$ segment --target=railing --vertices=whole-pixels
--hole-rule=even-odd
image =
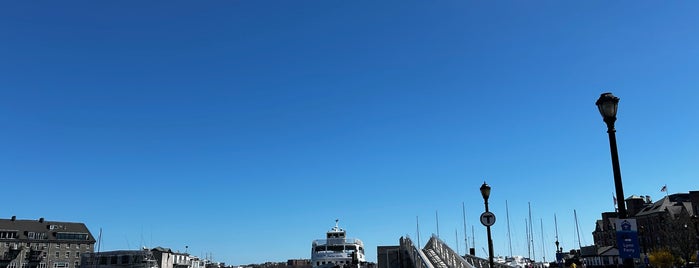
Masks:
[[[358,244],[363,245],[363,243],[360,239],[352,238],[332,238],[328,239],[317,239],[313,241],[313,245],[317,245],[336,244],[340,244],[344,243],[351,244]]]
[[[427,256],[419,248],[415,247],[413,243],[409,237],[400,237],[400,246],[403,251],[407,253],[415,268],[435,268],[429,260]]]
[[[401,237],[400,241],[401,245],[401,249],[407,252],[411,260],[416,268],[491,268],[489,264],[489,260],[470,255],[461,256],[437,237],[433,235],[424,248],[421,250],[414,246],[409,238]],[[512,268],[512,267],[499,263],[495,263],[495,268]]]
[[[471,263],[467,262],[464,258],[450,248],[442,241],[437,237],[433,235],[426,245],[424,250],[430,250],[434,252],[441,262],[443,262],[447,267],[452,268],[482,268],[480,267],[476,267]]]

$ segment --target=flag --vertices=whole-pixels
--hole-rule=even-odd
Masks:
[[[665,184],[661,189],[660,191],[663,192],[667,192],[667,187]]]

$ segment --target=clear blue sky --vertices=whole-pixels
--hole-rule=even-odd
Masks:
[[[484,257],[485,229],[476,219],[484,208],[478,189],[485,179],[492,187],[491,209],[499,218],[493,230],[496,255],[508,255],[505,200],[508,204],[514,254],[527,256],[525,221],[531,203],[537,260],[554,258],[554,213],[558,220],[559,239],[566,250],[577,246],[573,209],[577,210],[582,245],[593,244],[591,232],[601,212],[613,210],[614,187],[606,128],[594,104],[600,93],[610,91],[621,98],[616,128],[625,193],[662,198],[661,186],[667,183],[670,193],[696,190],[699,174],[699,1],[359,1],[10,1],[0,4],[0,176],[4,185],[1,217],[85,222],[95,236],[103,229],[102,250],[163,246],[201,256],[212,253],[214,260],[242,264],[310,257],[310,241],[322,237],[338,217],[351,236],[364,240],[369,261],[376,261],[376,246],[397,244],[400,235],[415,237],[418,217],[422,244],[436,231],[438,212],[440,237],[463,252],[462,202],[466,204],[468,234],[474,226],[477,253]]]

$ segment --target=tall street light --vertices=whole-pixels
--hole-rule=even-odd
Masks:
[[[618,207],[618,219],[625,219],[628,217],[624,199],[623,188],[619,163],[614,124],[616,120],[617,108],[618,108],[619,98],[615,96],[611,93],[607,92],[602,94],[596,102],[596,104],[601,115],[608,128],[607,132],[609,135],[610,147],[615,184],[616,196]],[[623,263],[624,267],[634,267],[633,259],[628,258],[624,258]]]
[[[484,200],[485,208],[485,213],[489,213],[488,199],[489,199],[491,188],[489,185],[484,182],[480,188],[480,191]],[[490,225],[486,225],[487,231],[488,240],[489,254],[489,264],[490,264],[489,268],[494,268],[493,251],[493,244],[491,234],[491,230]]]
[[[619,98],[610,93],[603,93],[596,102],[596,104],[603,119],[607,126],[608,130],[612,162],[614,176],[614,180],[616,192],[616,196],[618,207],[619,218],[624,219],[628,217],[624,199],[623,188],[619,163],[614,124],[615,124]]]

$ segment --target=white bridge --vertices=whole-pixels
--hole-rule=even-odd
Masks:
[[[489,260],[470,255],[461,256],[458,254],[437,237],[433,235],[423,249],[420,249],[414,245],[411,239],[406,237],[401,237],[400,242],[400,254],[408,255],[401,258],[409,263],[402,263],[400,266],[419,268],[512,268],[503,264],[495,263],[494,267],[490,267]],[[392,268],[396,267],[388,264],[378,268]]]

